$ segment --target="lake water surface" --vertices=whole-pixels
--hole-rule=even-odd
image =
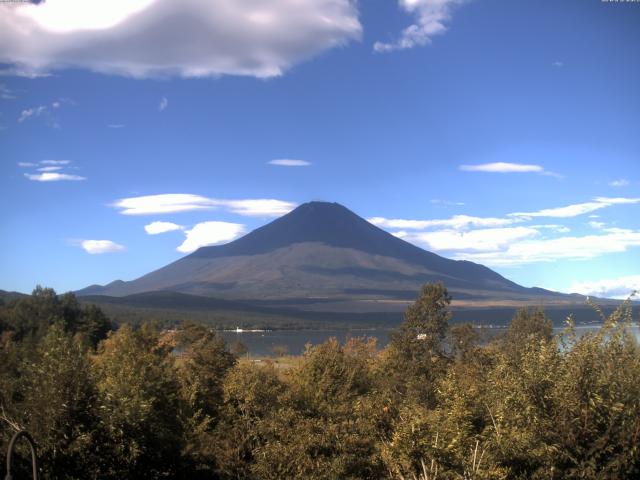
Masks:
[[[274,347],[286,347],[289,354],[298,355],[304,352],[305,345],[309,343],[314,344],[322,343],[332,337],[336,338],[342,343],[352,337],[375,337],[379,348],[385,347],[389,341],[389,336],[392,330],[377,329],[373,330],[279,330],[259,332],[245,332],[225,331],[220,333],[228,343],[240,342],[246,346],[250,355],[257,356],[266,356],[273,355]],[[576,325],[576,334],[581,335],[589,331],[594,332],[599,329],[601,325]],[[483,331],[490,337],[498,334],[505,330],[501,328],[488,328]],[[640,328],[636,324],[631,328],[640,342]],[[554,333],[560,333],[564,328],[554,328]]]

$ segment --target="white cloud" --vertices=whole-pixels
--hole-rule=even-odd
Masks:
[[[59,128],[60,125],[56,111],[64,104],[76,105],[73,100],[66,98],[61,98],[48,105],[42,105],[22,110],[17,120],[18,123],[22,123],[30,119],[41,117],[49,127],[55,128]],[[0,2],[0,12],[2,12],[3,6]],[[2,23],[2,18],[0,18],[0,26]],[[2,37],[2,33],[0,31],[0,38]]]
[[[201,247],[226,243],[234,240],[246,232],[245,226],[241,224],[215,221],[209,221],[196,224],[191,230],[185,230],[186,238],[184,242],[176,250],[183,253],[190,253]]]
[[[71,163],[69,160],[44,160],[38,163],[46,165],[67,165]]]
[[[552,61],[552,66],[558,68],[562,68],[564,65],[565,64],[561,61],[554,61],[553,63]]]
[[[624,204],[633,204],[640,203],[640,198],[608,197],[596,197],[593,201],[570,205],[563,207],[544,209],[532,212],[515,212],[508,215],[514,217],[530,218],[539,217],[564,218],[568,218],[578,216],[615,205]]]
[[[11,100],[16,98],[15,93],[4,84],[0,83],[0,99],[7,100]]]
[[[168,107],[168,99],[164,96],[163,96],[160,101],[158,107],[158,111],[162,112],[163,111]]]
[[[458,202],[440,199],[432,199],[431,198],[430,203],[437,205],[454,206],[463,206],[466,204],[463,202]]]
[[[25,177],[33,181],[45,182],[62,181],[79,181],[86,180],[86,177],[75,175],[65,174],[61,173],[45,172],[38,174],[30,174],[24,173]]]
[[[632,275],[630,276],[625,276],[613,279],[603,279],[594,281],[580,282],[576,282],[571,285],[567,291],[569,293],[578,293],[586,295],[608,298],[626,299],[634,292],[640,292],[640,275]]]
[[[84,240],[80,242],[80,246],[89,254],[101,254],[106,253],[121,252],[127,249],[124,246],[109,240]]]
[[[609,227],[601,229],[605,232],[617,234],[626,234],[633,233],[633,230],[624,228],[616,227]]]
[[[183,230],[185,228],[182,226],[171,222],[157,221],[152,222],[152,223],[145,225],[144,230],[150,235],[155,235],[171,231],[179,230]]]
[[[412,48],[416,46],[422,46],[430,43],[432,38],[437,35],[442,34],[446,31],[446,24],[451,18],[451,11],[454,6],[464,3],[465,0],[399,0],[400,8],[409,14],[413,15],[416,21],[402,31],[399,39],[389,43],[377,41],[373,47],[375,52],[387,52]]]
[[[310,166],[311,162],[303,160],[291,159],[277,159],[266,162],[271,165],[290,167]]]
[[[126,126],[123,124],[108,124],[107,127],[113,129],[118,129],[123,128]]]
[[[640,203],[640,197],[634,197],[636,198],[630,197],[595,197],[595,201],[599,202],[608,206],[626,204],[635,204]]]
[[[18,67],[0,68],[0,76],[22,77],[31,79],[47,77],[51,77],[52,75],[48,73],[44,72],[37,72],[30,69],[26,69]]]
[[[491,163],[472,165],[460,165],[459,169],[463,171],[481,172],[500,173],[528,173],[532,172],[537,173],[541,173],[545,171],[542,166],[533,164],[525,164],[502,162]]]
[[[28,119],[38,117],[44,114],[48,113],[48,106],[44,105],[39,106],[23,110],[18,118],[18,123],[21,123]]]
[[[606,227],[606,223],[593,220],[596,216],[591,215],[588,225],[598,230],[596,234],[581,236],[563,236],[571,231],[567,226],[556,223],[527,225],[534,217],[569,218],[614,205],[639,204],[640,198],[616,197],[596,197],[590,202],[524,213],[513,213],[504,218],[488,218],[459,215],[444,220],[420,220],[388,219],[381,217],[370,218],[369,222],[390,230],[393,235],[433,251],[449,253],[454,258],[474,261],[491,266],[505,266],[554,261],[563,259],[574,260],[588,259],[607,254],[624,252],[633,247],[640,247],[640,231],[616,227]]]
[[[562,259],[579,260],[594,258],[605,254],[625,252],[628,248],[640,246],[640,232],[623,229],[616,229],[601,235],[590,235],[579,237],[571,236],[549,239],[528,240],[514,243],[499,251],[476,253],[459,253],[455,258],[474,261],[490,266],[504,266],[543,262],[549,262]]]
[[[406,233],[400,237],[412,243],[420,244],[430,250],[455,252],[460,251],[470,252],[477,251],[481,252],[492,251],[498,251],[507,247],[513,243],[528,238],[537,236],[541,233],[537,229],[529,227],[509,227],[507,228],[486,228],[462,232],[454,230],[445,230],[430,232]]]
[[[61,171],[71,163],[69,160],[44,160],[37,163],[27,162],[21,162],[17,164],[22,167],[39,167],[34,170],[41,173],[25,173],[24,176],[30,180],[43,182],[64,181],[75,181],[86,180],[86,178],[78,175],[64,173]]]
[[[400,238],[430,250],[452,254],[452,258],[469,260],[492,266],[506,266],[553,261],[562,259],[577,260],[593,258],[606,254],[624,252],[631,247],[640,247],[640,231],[621,228],[602,228],[600,234],[581,236],[564,236],[553,238],[541,235],[543,231],[552,231],[556,233],[566,233],[570,230],[564,226],[555,224],[473,229],[467,231],[458,229],[448,228],[432,231],[410,231],[415,225],[405,224],[406,229],[390,233]],[[403,224],[391,224],[398,228]]]
[[[416,230],[423,230],[428,228],[439,227],[451,228],[458,230],[470,227],[498,227],[512,224],[518,222],[520,219],[510,218],[477,217],[464,215],[456,215],[448,219],[422,220],[388,219],[381,217],[374,217],[366,219],[371,223],[382,228],[396,228]]]
[[[113,207],[121,209],[120,213],[126,215],[139,215],[160,214],[212,209],[217,207],[218,203],[214,200],[202,196],[189,194],[161,194],[154,195],[126,198],[118,200],[112,204]]]
[[[47,172],[58,171],[62,169],[64,167],[60,166],[47,166],[43,167],[37,168],[37,171],[43,172]]]
[[[120,209],[120,213],[126,215],[139,215],[162,214],[223,208],[237,214],[245,216],[270,217],[281,216],[296,207],[295,203],[272,199],[255,199],[235,200],[215,199],[193,194],[160,194],[154,195],[126,198],[118,200],[111,205],[114,207]]]
[[[281,216],[291,211],[296,207],[295,203],[272,199],[249,199],[245,200],[220,200],[221,204],[232,212],[242,216],[261,217],[276,217]]]
[[[33,75],[53,69],[72,67],[139,78],[165,76],[200,77],[217,76],[226,74],[265,77],[277,76],[293,65],[316,54],[360,38],[362,28],[359,21],[356,2],[351,0],[180,0],[50,0],[37,4],[0,4],[0,63],[14,64],[16,71],[26,71]]]
[[[531,228],[534,228],[540,230],[550,230],[555,231],[561,233],[566,233],[570,232],[570,228],[563,225],[555,224],[543,224],[541,225],[532,225]]]
[[[510,216],[521,217],[540,217],[563,218],[568,218],[577,216],[591,212],[609,206],[599,202],[586,202],[584,203],[570,205],[563,207],[558,207],[540,210],[532,212],[517,212],[509,214]]]
[[[629,180],[625,179],[619,179],[617,180],[612,181],[607,185],[614,187],[625,187],[630,185],[630,184]]]

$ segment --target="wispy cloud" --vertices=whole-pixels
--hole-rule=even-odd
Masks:
[[[150,235],[155,235],[172,231],[183,230],[184,228],[183,226],[170,222],[159,221],[155,221],[151,223],[144,226],[145,231]]]
[[[297,167],[310,166],[311,162],[303,160],[291,159],[276,159],[266,162],[271,165],[281,166],[288,167]]]
[[[44,182],[67,181],[81,181],[86,180],[86,177],[75,175],[61,173],[49,172],[46,172],[37,174],[32,174],[24,173],[25,177],[33,181]]]
[[[9,67],[0,69],[0,76],[15,77],[19,77],[33,79],[48,77],[54,76],[51,73],[39,71],[35,69],[24,68],[14,67]]]
[[[168,99],[164,96],[163,96],[160,101],[158,107],[158,111],[161,112],[165,110],[168,106]]]
[[[538,225],[532,225],[531,228],[532,228],[540,230],[549,230],[554,231],[560,233],[567,233],[571,231],[572,230],[568,227],[564,225],[554,224],[542,224]]]
[[[598,230],[597,234],[567,236],[571,228],[558,223],[530,224],[535,217],[570,218],[615,205],[640,204],[640,198],[616,197],[596,197],[592,201],[561,207],[545,209],[534,212],[522,212],[509,214],[502,218],[457,215],[447,219],[427,220],[390,219],[379,217],[369,218],[370,222],[390,231],[393,235],[420,246],[446,255],[455,259],[471,260],[491,266],[505,266],[554,261],[564,259],[576,260],[592,258],[611,253],[623,252],[630,248],[640,246],[640,231],[616,227],[607,228],[605,222],[591,220],[587,224]]]
[[[0,99],[7,100],[12,100],[16,98],[15,93],[4,84],[0,83]]]
[[[45,165],[69,165],[71,162],[68,160],[44,160],[38,163]]]
[[[553,238],[544,238],[538,225],[500,228],[485,228],[466,231],[459,231],[450,229],[426,232],[412,232],[404,230],[392,233],[400,238],[430,250],[445,254],[454,259],[468,260],[491,266],[510,266],[561,260],[581,260],[594,258],[607,254],[624,252],[630,248],[640,247],[640,231],[618,228],[603,229],[601,235],[565,236]]]
[[[542,173],[546,170],[542,166],[533,164],[525,164],[502,162],[489,163],[472,165],[460,165],[459,169],[463,171],[478,172],[501,173]]]
[[[518,265],[541,262],[550,262],[563,259],[568,260],[582,260],[594,258],[607,254],[624,252],[630,248],[640,246],[640,231],[622,229],[599,235],[571,236],[549,239],[542,239],[517,242],[510,245],[505,249],[479,253],[467,252],[455,255],[454,258],[470,260],[485,264],[489,266],[501,266]]]
[[[221,205],[232,212],[242,216],[259,217],[276,217],[284,215],[295,208],[296,204],[284,201],[272,199],[249,199],[245,200],[221,200]]]
[[[593,281],[579,282],[574,282],[567,291],[567,293],[580,293],[580,294],[607,298],[626,299],[634,292],[640,292],[640,275],[632,275],[611,279],[602,279]]]
[[[429,44],[434,36],[445,33],[447,29],[446,24],[450,21],[452,8],[465,2],[465,0],[399,0],[400,8],[409,14],[415,16],[415,22],[401,32],[399,39],[391,42],[375,42],[373,47],[374,51],[382,53],[391,51],[408,49]]]
[[[46,166],[44,167],[37,168],[37,171],[43,172],[47,172],[58,171],[64,168],[61,166]]]
[[[44,182],[69,181],[79,181],[86,180],[86,177],[74,174],[63,172],[63,170],[69,166],[72,161],[66,160],[43,160],[37,163],[31,162],[19,162],[18,165],[23,168],[30,168],[39,167],[34,170],[41,173],[25,173],[24,176],[28,179],[33,181]]]
[[[191,230],[185,230],[186,238],[184,242],[176,250],[183,253],[190,253],[201,247],[227,243],[246,233],[246,227],[242,224],[214,221],[208,221],[196,224]]]
[[[22,123],[30,119],[36,118],[40,117],[44,119],[47,125],[53,128],[60,128],[60,123],[55,112],[58,110],[65,104],[76,105],[73,100],[66,98],[61,98],[54,101],[49,104],[41,105],[22,110],[17,120],[18,123]]]
[[[83,240],[79,242],[79,246],[82,248],[88,253],[93,255],[98,254],[121,252],[125,251],[126,247],[110,240]]]
[[[509,246],[514,242],[541,235],[537,229],[529,227],[510,227],[506,228],[486,228],[468,231],[444,230],[439,231],[410,233],[402,232],[397,236],[411,242],[420,244],[430,250],[454,252],[460,251],[471,252],[499,251]]]
[[[112,206],[120,210],[121,215],[139,215],[162,214],[214,209],[221,208],[242,216],[269,217],[277,217],[289,212],[296,207],[295,203],[272,199],[251,199],[235,200],[217,199],[191,194],[161,194],[126,198],[115,201]]]
[[[108,124],[107,127],[113,129],[120,129],[125,127],[125,125],[123,124]]]
[[[45,105],[39,106],[23,110],[18,118],[18,123],[21,123],[33,117],[38,117],[44,114],[49,112],[49,107]]]
[[[458,230],[470,227],[498,227],[512,224],[520,220],[511,218],[478,217],[463,215],[456,215],[448,219],[420,220],[394,219],[387,219],[383,217],[374,217],[367,219],[370,223],[383,228],[393,228],[417,230],[422,230],[435,227],[443,227]]]
[[[463,206],[466,204],[463,202],[459,202],[440,199],[431,199],[430,202],[431,203],[435,205],[454,206]]]
[[[630,184],[629,180],[625,179],[618,179],[608,183],[609,186],[616,187],[625,187],[630,185]]]
[[[215,200],[202,196],[190,194],[161,194],[126,198],[115,201],[112,206],[119,209],[121,214],[128,215],[138,215],[161,214],[184,212],[188,211],[205,210],[216,208],[218,205]]]
[[[569,205],[568,206],[551,208],[530,212],[517,212],[509,214],[510,217],[535,218],[536,217],[567,218],[574,217],[612,206],[622,204],[635,204],[640,203],[640,198],[612,197],[596,197],[593,201]]]
[[[565,64],[561,61],[557,60],[551,63],[552,66],[558,68],[562,68],[564,65]]]

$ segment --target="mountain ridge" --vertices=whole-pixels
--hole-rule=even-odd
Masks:
[[[347,302],[376,300],[389,302],[416,293],[422,284],[432,281],[443,281],[453,294],[463,298],[524,300],[555,297],[567,299],[564,294],[520,286],[485,266],[464,260],[451,260],[413,245],[373,225],[340,204],[316,201],[303,204],[285,215],[227,244],[203,247],[176,261],[131,281],[115,281],[103,287],[93,285],[75,293],[82,295],[124,296],[152,291],[169,291],[234,300],[295,299],[321,297]]]

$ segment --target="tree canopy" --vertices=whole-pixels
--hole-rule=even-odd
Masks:
[[[598,332],[579,335],[570,318],[564,333],[554,336],[551,324],[541,309],[519,309],[504,334],[486,342],[472,325],[451,324],[450,297],[443,284],[427,284],[386,347],[378,350],[374,339],[354,338],[343,344],[334,339],[308,347],[303,356],[255,360],[241,348],[228,346],[218,334],[204,326],[187,322],[170,331],[150,322],[137,328],[124,324],[117,329],[98,307],[81,305],[71,293],[59,296],[52,290],[38,287],[31,296],[0,304],[0,447],[4,452],[10,437],[18,429],[27,429],[37,441],[43,479],[187,478],[192,479],[577,479],[636,479],[640,474],[640,349],[631,329],[633,311],[628,301],[605,320]],[[13,478],[29,478],[19,461]]]

